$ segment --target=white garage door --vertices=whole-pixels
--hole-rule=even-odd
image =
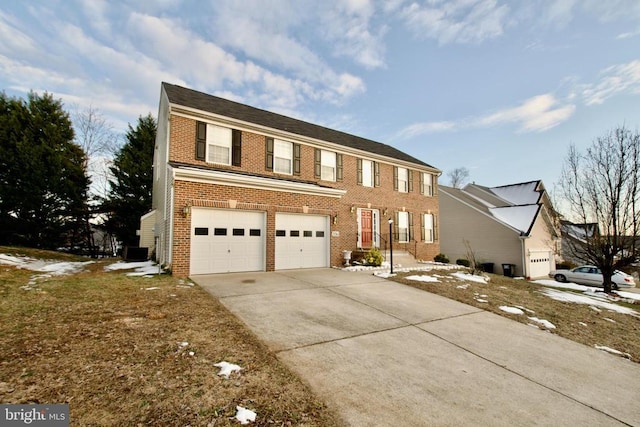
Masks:
[[[259,212],[198,208],[192,208],[191,231],[190,274],[202,274],[265,270],[265,213]]]
[[[329,267],[329,216],[277,213],[276,218],[275,257],[275,270],[320,267]]]
[[[539,250],[529,250],[529,266],[528,271],[531,278],[547,277],[551,269],[552,252],[548,250],[541,249]]]

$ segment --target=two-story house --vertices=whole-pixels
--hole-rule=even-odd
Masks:
[[[388,145],[163,82],[161,88],[154,165],[153,210],[141,219],[141,232],[157,261],[171,269],[174,274],[182,276],[225,272],[262,271],[343,265],[343,251],[376,247],[384,249],[392,237],[394,248],[404,248],[420,259],[431,259],[439,252],[437,180],[440,170]]]

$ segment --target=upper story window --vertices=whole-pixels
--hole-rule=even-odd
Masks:
[[[324,150],[321,150],[321,179],[328,181],[336,181],[336,153]]]
[[[314,174],[315,178],[327,181],[342,181],[343,175],[342,154],[331,151],[323,150],[316,148],[314,158],[315,163],[314,168]]]
[[[300,144],[296,144],[291,142],[266,137],[266,162],[265,167],[267,170],[282,174],[295,175],[300,175],[300,165],[301,149]]]
[[[394,190],[401,192],[411,192],[413,189],[412,171],[405,168],[398,167],[394,167]]]
[[[422,173],[422,179],[421,194],[423,194],[427,196],[433,196],[433,175],[429,173]]]
[[[196,160],[201,160],[213,163],[237,166],[241,166],[241,131],[205,123],[206,122],[196,122],[196,139],[195,156]]]
[[[292,174],[293,172],[292,168],[293,164],[293,143],[279,140],[274,140],[274,160],[273,171],[277,173],[288,174]]]
[[[231,165],[232,133],[231,129],[208,124],[207,129],[206,142],[207,140],[207,161],[213,163],[218,163],[227,165]]]
[[[380,176],[379,163],[373,161],[362,159],[357,159],[357,176],[358,184],[367,187],[380,187]]]

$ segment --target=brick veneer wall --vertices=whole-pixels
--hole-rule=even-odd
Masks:
[[[243,130],[241,166],[214,165],[194,158],[196,123],[194,119],[173,115],[171,119],[169,160],[219,170],[241,171],[259,175],[318,183],[323,186],[341,189],[348,192],[341,198],[316,196],[278,191],[260,190],[182,181],[175,181],[173,207],[174,215],[174,229],[172,270],[175,275],[184,276],[189,275],[190,231],[190,217],[184,217],[181,213],[184,205],[230,208],[229,200],[236,202],[235,208],[265,211],[267,215],[266,254],[266,270],[274,270],[275,234],[275,212],[293,212],[330,215],[331,231],[340,235],[331,237],[330,265],[339,265],[343,263],[342,250],[355,250],[357,245],[357,208],[379,209],[381,215],[380,233],[386,238],[388,231],[387,219],[396,211],[404,210],[413,213],[413,238],[420,240],[420,214],[431,213],[438,217],[438,196],[428,197],[420,194],[418,170],[414,170],[414,184],[412,193],[394,192],[393,164],[380,163],[380,187],[365,187],[357,184],[357,157],[343,153],[343,180],[339,182],[320,181],[314,177],[314,146],[301,145],[301,174],[297,176],[278,174],[265,170],[265,136]],[[439,241],[432,243],[419,242],[416,246],[416,258],[430,260],[439,252]],[[332,219],[337,216],[335,225]]]

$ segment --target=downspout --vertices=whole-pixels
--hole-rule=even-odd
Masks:
[[[522,260],[523,276],[526,280],[528,278],[527,263],[526,264],[525,240],[529,238],[530,237],[523,232],[521,232],[519,237],[521,241],[522,249],[521,251],[522,255]]]

